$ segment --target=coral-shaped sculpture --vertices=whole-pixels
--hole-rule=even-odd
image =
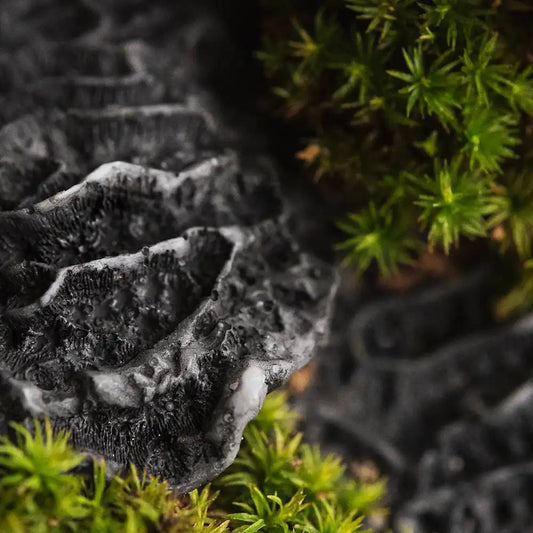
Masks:
[[[8,431],[7,421],[50,417],[55,429],[69,429],[74,445],[119,467],[131,461],[169,479],[174,488],[184,492],[209,480],[230,464],[238,450],[244,426],[259,411],[266,392],[286,381],[292,372],[306,363],[327,329],[331,296],[335,285],[333,269],[300,251],[284,224],[285,216],[273,167],[258,151],[247,151],[239,142],[239,128],[199,104],[190,58],[200,37],[214,32],[190,13],[162,40],[159,29],[168,26],[170,3],[147,3],[143,15],[130,21],[118,5],[104,2],[8,1],[2,4],[0,40],[7,53],[0,58],[3,127],[0,136],[0,432]],[[160,37],[157,49],[148,42],[155,33]]]

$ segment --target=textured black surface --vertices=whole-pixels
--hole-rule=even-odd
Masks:
[[[238,450],[244,426],[258,412],[267,391],[283,384],[294,370],[305,364],[326,332],[335,278],[332,268],[300,251],[287,229],[274,166],[261,152],[262,138],[243,128],[243,113],[227,113],[217,91],[221,65],[216,59],[235,48],[227,29],[206,2],[87,2],[50,0],[6,1],[0,6],[0,110],[0,432],[8,431],[7,422],[16,418],[31,426],[32,417],[50,416],[55,429],[69,429],[73,443],[82,450],[106,457],[109,465],[119,467],[130,461],[170,480],[173,487],[183,492],[210,480],[230,464]]]
[[[530,532],[532,515],[531,473],[533,425],[533,391],[531,383],[533,336],[533,319],[530,315],[513,324],[495,325],[490,318],[491,281],[495,271],[480,269],[468,275],[399,297],[367,301],[361,288],[340,287],[331,342],[318,357],[315,382],[299,403],[306,414],[305,430],[311,439],[318,440],[352,460],[371,459],[387,477],[393,527],[400,532],[405,525],[416,533],[451,532]]]

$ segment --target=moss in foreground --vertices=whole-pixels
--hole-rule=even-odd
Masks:
[[[190,533],[195,532],[219,533],[227,531],[244,532],[266,531],[274,533],[296,531],[334,533],[349,533],[360,530],[365,514],[382,512],[378,503],[383,494],[384,483],[363,483],[347,477],[340,459],[331,455],[323,457],[318,448],[301,443],[301,434],[295,432],[296,414],[287,409],[285,394],[276,393],[269,396],[261,413],[246,429],[242,446],[234,465],[212,484],[178,498],[170,489],[166,482],[140,472],[132,465],[126,475],[106,479],[104,461],[95,461],[91,479],[74,470],[86,457],[70,448],[67,433],[54,434],[48,420],[42,426],[37,423],[33,434],[22,426],[13,424],[16,440],[2,438],[0,446],[0,531],[7,533],[74,532],[108,532],[123,531],[127,533],[156,532]]]

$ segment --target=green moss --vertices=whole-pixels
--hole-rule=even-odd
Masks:
[[[195,532],[220,533],[226,531],[250,532],[262,530],[275,533],[293,531],[347,533],[358,530],[365,513],[382,512],[378,506],[384,488],[383,483],[365,484],[346,477],[340,459],[333,456],[323,457],[318,448],[301,443],[301,435],[295,433],[296,415],[287,408],[285,394],[275,393],[268,397],[260,414],[246,429],[241,450],[234,465],[211,486],[178,497],[169,490],[167,483],[154,477],[141,474],[132,466],[125,475],[106,480],[104,461],[95,461],[91,479],[73,470],[84,460],[84,456],[70,448],[66,432],[53,435],[49,422],[37,423],[33,434],[24,427],[14,424],[15,442],[3,437],[0,446],[0,531],[8,533],[89,532],[100,533],[122,531],[129,533],[156,532],[191,533]]]
[[[530,208],[533,173],[531,118],[533,114],[533,71],[530,64],[528,32],[531,28],[533,8],[526,2],[495,2],[491,0],[329,0],[318,3],[293,0],[284,7],[264,0],[265,44],[259,55],[284,116],[309,133],[306,148],[298,154],[317,179],[332,179],[332,188],[344,184],[347,193],[342,196],[354,212],[339,224],[348,235],[340,246],[361,272],[375,266],[383,276],[414,260],[424,248],[440,248],[446,255],[465,240],[484,241],[488,254],[501,252],[505,260],[521,268],[532,255],[533,221]],[[516,201],[515,191],[524,187],[525,202]],[[293,28],[281,21],[294,18]]]

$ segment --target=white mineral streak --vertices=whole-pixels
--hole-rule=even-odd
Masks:
[[[97,372],[88,372],[87,375],[91,379],[95,393],[101,401],[111,405],[115,405],[121,407],[137,407],[141,402],[140,389],[129,383],[127,375],[115,373]]]
[[[268,390],[265,373],[260,362],[252,359],[241,375],[239,385],[229,398],[225,410],[225,414],[217,420],[214,426],[215,438],[227,446],[227,454],[217,467],[220,472],[228,467],[234,461],[239,449],[243,431],[248,423],[258,415]],[[223,418],[228,414],[232,415],[230,419]]]

